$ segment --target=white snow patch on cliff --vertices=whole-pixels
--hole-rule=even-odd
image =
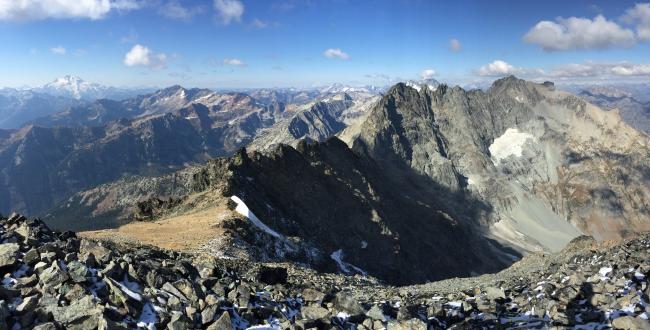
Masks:
[[[504,134],[494,140],[492,144],[489,146],[489,150],[492,156],[493,161],[496,165],[510,156],[521,157],[524,144],[529,140],[534,140],[534,136],[532,134],[521,132],[516,128],[508,128]]]
[[[240,198],[236,196],[232,196],[231,198],[237,205],[235,211],[249,219],[256,227],[272,236],[278,238],[282,238],[282,235],[276,232],[267,226],[254,215],[247,206]]]
[[[413,82],[409,81],[405,82],[406,86],[416,89],[419,93],[421,91],[422,87],[422,86]]]
[[[368,274],[364,270],[353,265],[343,261],[344,254],[342,249],[341,249],[334,251],[330,256],[338,265],[341,271],[346,274],[358,273],[365,276]]]

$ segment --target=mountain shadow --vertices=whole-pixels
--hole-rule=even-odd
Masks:
[[[215,177],[215,173],[232,172],[224,195],[237,195],[266,224],[281,234],[310,242],[327,255],[335,253],[359,272],[366,272],[388,283],[399,285],[425,282],[452,277],[459,277],[498,271],[508,266],[514,260],[508,254],[519,255],[485,239],[478,220],[482,214],[491,212],[491,207],[461,191],[454,191],[405,166],[386,169],[370,158],[356,154],[337,138],[331,138],[324,142],[311,144],[302,141],[296,149],[282,144],[269,153],[240,151],[225,170],[222,161],[211,162],[200,172],[195,175],[196,190],[208,189]],[[323,271],[336,271],[336,263],[330,261],[319,264],[314,267]]]

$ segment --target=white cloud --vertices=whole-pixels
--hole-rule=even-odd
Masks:
[[[338,48],[329,48],[323,52],[323,55],[328,58],[338,58],[343,60],[347,60],[350,58],[349,55]]]
[[[650,64],[638,64],[627,62],[605,63],[591,62],[590,61],[580,64],[573,63],[558,67],[551,71],[548,75],[552,78],[604,78],[619,77],[642,76],[650,76]]]
[[[127,66],[145,66],[154,69],[161,69],[165,67],[167,59],[167,55],[163,53],[153,53],[149,48],[139,44],[137,44],[124,56],[123,63]]]
[[[65,48],[61,46],[58,46],[50,48],[50,50],[53,54],[60,55],[66,55],[67,52]]]
[[[598,80],[611,81],[618,79],[628,81],[632,78],[645,79],[650,78],[650,63],[610,62],[598,62],[588,61],[581,63],[571,63],[554,67],[546,70],[531,68],[523,68],[515,67],[503,61],[497,60],[480,68],[475,72],[478,76],[491,77],[499,77],[513,74],[518,76],[537,81],[551,80],[555,81],[574,82],[594,81]]]
[[[234,21],[239,22],[241,21],[245,9],[242,2],[238,0],[214,0],[213,6],[217,13],[218,18],[222,24],[227,25]]]
[[[632,8],[628,9],[623,17],[623,21],[632,24],[637,23],[636,31],[638,39],[642,41],[650,41],[650,3],[638,3]]]
[[[203,10],[199,7],[190,7],[192,8],[185,7],[177,0],[169,0],[159,8],[159,13],[164,16],[171,19],[179,20],[187,22],[191,20],[193,16],[200,13]]]
[[[84,18],[93,20],[102,19],[112,10],[131,10],[140,8],[142,2],[135,0],[29,0],[0,0],[0,20],[20,21],[50,19],[71,19]]]
[[[246,66],[246,63],[243,61],[239,59],[235,58],[225,58],[222,63],[226,65],[242,67]]]
[[[462,45],[458,39],[452,38],[449,42],[449,47],[452,51],[457,52],[461,51],[462,49]]]
[[[617,65],[612,67],[611,72],[616,75],[623,76],[650,76],[650,64],[633,64],[625,63],[627,64]]]
[[[424,80],[433,78],[436,74],[435,70],[431,69],[425,69],[420,72],[420,78]]]
[[[557,51],[577,49],[604,49],[614,47],[629,47],[634,45],[636,41],[634,33],[632,30],[622,27],[616,23],[606,19],[603,15],[598,15],[593,19],[573,17],[565,18],[559,17],[554,21],[542,21],[538,23],[527,32],[523,38],[525,42],[538,45],[545,51]]]
[[[481,66],[476,72],[479,76],[483,76],[496,77],[510,75],[521,74],[525,73],[525,69],[515,67],[507,62],[500,60],[496,60],[488,64]]]

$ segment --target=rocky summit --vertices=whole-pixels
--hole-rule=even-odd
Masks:
[[[322,274],[290,264],[267,264],[215,258],[205,254],[184,254],[141,245],[133,245],[79,238],[74,232],[53,232],[40,220],[32,220],[16,214],[0,220],[0,269],[3,277],[0,289],[0,329],[311,329],[408,329],[533,328],[648,329],[650,310],[650,236],[646,235],[615,245],[597,244],[592,238],[583,236],[573,240],[561,253],[530,255],[515,265],[497,274],[449,280],[408,287],[387,286],[368,276],[347,277],[333,274]]]

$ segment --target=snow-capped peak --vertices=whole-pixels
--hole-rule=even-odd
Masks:
[[[406,85],[415,89],[419,92],[426,85],[429,90],[434,91],[438,88],[440,84],[437,80],[433,79],[425,79],[423,80],[418,81],[410,80],[405,82]]]
[[[87,82],[77,76],[67,75],[56,79],[53,82],[46,84],[40,88],[41,91],[55,95],[71,97],[77,99],[95,98],[94,96],[110,88],[98,84]]]

